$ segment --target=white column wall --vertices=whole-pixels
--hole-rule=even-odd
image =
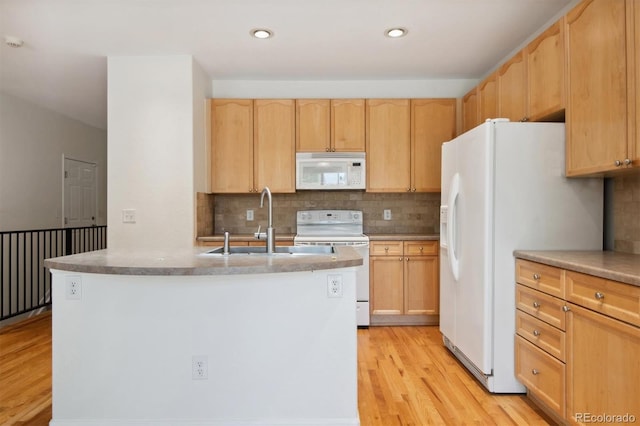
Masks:
[[[108,245],[111,249],[123,248],[186,247],[193,246],[195,222],[194,197],[194,65],[192,56],[109,57],[108,64]],[[122,223],[122,209],[136,209],[136,223]]]

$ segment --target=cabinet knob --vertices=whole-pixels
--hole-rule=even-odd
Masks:
[[[407,188],[407,192],[411,192],[411,188],[409,188],[411,187]]]
[[[623,163],[619,160],[615,160],[614,164],[615,164],[616,167],[620,167],[622,164]]]
[[[409,257],[405,257],[405,260],[408,261],[411,259]]]
[[[537,337],[539,337],[541,333],[540,332],[539,330],[533,330],[533,335]]]
[[[385,252],[388,252],[389,248],[390,247],[386,247],[384,248]]]
[[[416,188],[412,188],[412,192],[416,192]]]
[[[337,150],[334,148],[332,148],[331,151],[334,152]]]
[[[531,372],[533,375],[538,375],[539,373],[540,372],[536,369],[532,369]]]
[[[402,257],[399,257],[399,261],[402,261],[403,260]]]
[[[597,300],[603,300],[605,296],[604,294],[600,292],[596,292],[595,295],[594,295]]]
[[[326,148],[325,151],[328,152],[330,151],[330,148]]]
[[[525,116],[523,117],[522,117],[520,121],[522,122],[526,122],[529,121],[529,117]]]
[[[532,304],[533,307],[537,309],[541,307],[539,306],[541,306],[539,302],[534,301]]]
[[[533,275],[533,279],[537,281],[538,280],[541,278],[540,274],[534,273]]]
[[[624,165],[627,166],[631,165],[632,164],[632,160],[628,158],[627,157],[624,161]]]
[[[423,247],[421,247],[419,248],[420,252],[423,252]]]
[[[562,307],[562,311],[564,312],[568,312],[570,311],[570,307],[565,305]]]

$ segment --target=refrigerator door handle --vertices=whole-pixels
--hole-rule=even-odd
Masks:
[[[453,276],[456,281],[458,281],[459,275],[459,260],[457,257],[458,250],[457,245],[457,205],[460,189],[460,178],[457,172],[452,179],[450,187],[450,193],[448,202],[447,223],[447,249],[450,268]]]

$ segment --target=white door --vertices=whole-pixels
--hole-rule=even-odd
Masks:
[[[458,139],[458,183],[459,191],[455,207],[455,222],[456,250],[458,262],[458,277],[456,289],[456,347],[479,369],[486,374],[491,374],[493,362],[492,350],[493,328],[492,305],[492,282],[493,236],[492,220],[493,190],[493,123],[486,123],[466,133]]]
[[[65,158],[64,163],[64,227],[81,227],[96,225],[96,207],[97,203],[96,176],[96,164],[92,163]]]

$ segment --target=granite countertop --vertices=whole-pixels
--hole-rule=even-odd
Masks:
[[[640,286],[640,255],[608,251],[534,251],[516,250],[513,255],[517,258],[528,260],[573,271],[579,272],[636,286]]]
[[[427,240],[439,240],[440,237],[439,234],[367,234],[371,241],[404,241]]]
[[[121,275],[226,275],[309,271],[358,266],[363,264],[362,258],[352,247],[341,246],[336,248],[337,253],[329,255],[257,255],[237,254],[226,256],[205,254],[211,247],[196,247],[189,249],[164,251],[124,250],[112,250],[108,249],[48,259],[44,263],[47,268],[74,272]]]
[[[439,234],[366,234],[370,239],[370,241],[395,241],[399,240],[403,241],[422,240],[439,240]],[[230,241],[257,241],[252,234],[230,234]],[[198,237],[196,241],[207,242],[205,241],[217,242],[221,242],[224,240],[224,236],[220,234],[214,234],[216,235]],[[295,234],[276,234],[276,241],[294,240]]]
[[[244,242],[249,241],[265,241],[263,240],[257,240],[253,234],[230,234],[230,241],[240,241]],[[207,242],[205,241],[216,242],[224,242],[224,234],[213,234],[215,235],[197,237],[196,241]],[[284,241],[293,240],[296,234],[280,234],[276,233],[276,241]]]

